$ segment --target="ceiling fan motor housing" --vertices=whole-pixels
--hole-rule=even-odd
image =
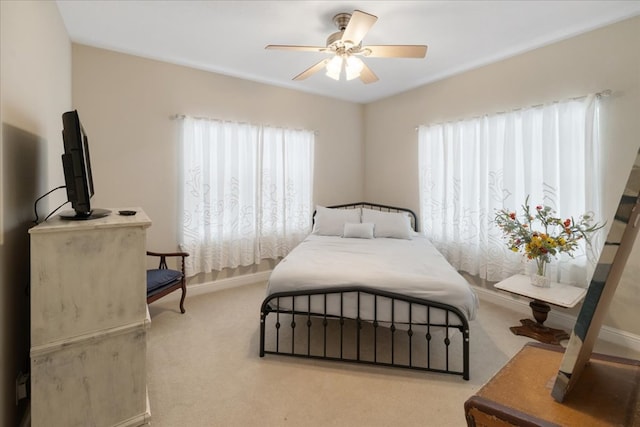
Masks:
[[[333,19],[334,24],[338,27],[339,31],[333,33],[327,38],[326,45],[328,48],[340,55],[350,55],[359,52],[360,45],[354,45],[347,41],[342,40],[345,30],[352,16],[350,13],[339,13],[334,16]]]
[[[342,30],[337,32],[333,33],[327,38],[326,45],[329,48],[333,46],[337,46],[341,40],[343,34]]]

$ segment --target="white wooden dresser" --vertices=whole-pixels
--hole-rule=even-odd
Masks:
[[[48,426],[133,426],[148,425],[150,418],[146,381],[146,336],[150,321],[146,301],[146,230],[152,223],[141,208],[133,208],[137,213],[133,216],[121,216],[115,208],[109,216],[98,219],[79,221],[62,220],[57,216],[30,229],[31,253],[31,418],[33,427]]]

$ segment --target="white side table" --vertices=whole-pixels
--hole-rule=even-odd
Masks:
[[[520,320],[522,325],[511,327],[510,330],[515,334],[529,337],[548,344],[559,344],[563,340],[569,339],[569,335],[565,331],[544,326],[550,308],[549,304],[565,308],[571,308],[578,304],[585,296],[587,289],[555,282],[551,282],[551,287],[545,288],[533,286],[530,282],[530,277],[525,275],[514,275],[494,285],[494,288],[533,299],[530,304],[535,320],[525,319]]]

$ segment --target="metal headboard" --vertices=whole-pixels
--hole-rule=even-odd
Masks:
[[[412,229],[417,232],[418,228],[418,222],[416,214],[412,210],[404,208],[397,207],[379,204],[367,202],[355,202],[357,203],[352,203],[328,206],[328,208],[345,209],[349,209],[364,208],[386,212],[407,212],[410,218]],[[315,210],[314,212],[313,217],[315,221]]]

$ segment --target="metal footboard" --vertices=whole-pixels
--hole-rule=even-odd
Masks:
[[[307,358],[353,362],[461,375],[465,380],[469,380],[469,328],[467,319],[458,308],[449,305],[420,299],[380,290],[358,287],[348,287],[275,293],[266,297],[261,306],[260,323],[260,358],[267,354],[275,354]]]

